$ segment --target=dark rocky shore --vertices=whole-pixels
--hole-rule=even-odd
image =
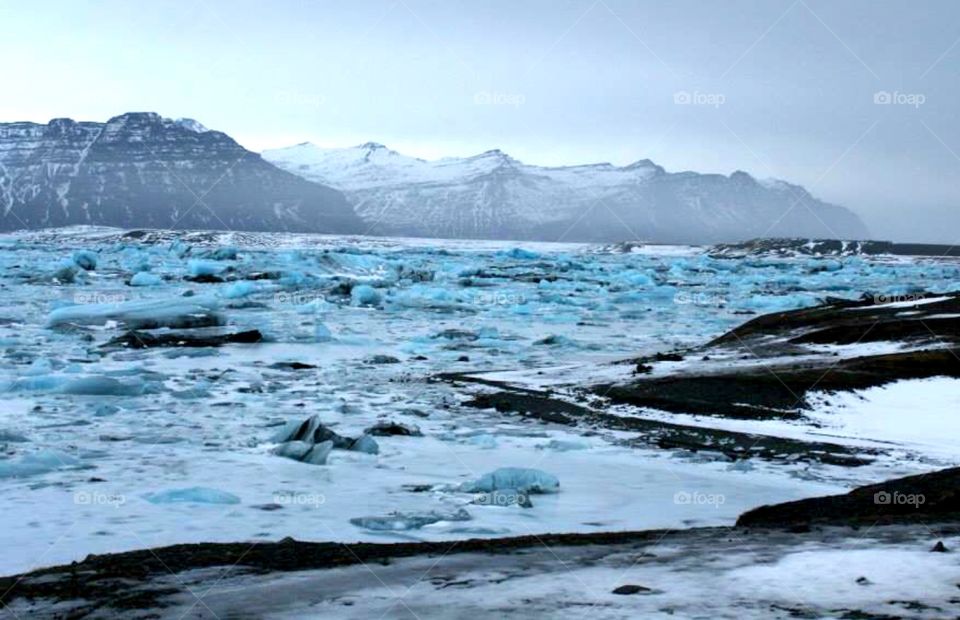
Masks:
[[[937,376],[960,377],[960,293],[939,296],[918,293],[902,300],[871,295],[855,301],[835,299],[816,307],[760,316],[697,349],[673,354],[675,358],[699,360],[687,368],[664,376],[644,377],[664,361],[663,356],[637,360],[638,379],[625,384],[593,386],[593,391],[614,402],[675,412],[753,419],[798,418],[807,405],[806,396],[811,390],[846,391],[873,387],[904,379],[919,379]],[[901,352],[874,354],[856,350],[857,346],[883,342],[899,344]],[[834,345],[833,350],[825,350],[824,345]]]
[[[486,378],[483,374],[449,373],[439,379],[478,389],[465,405],[507,412],[550,423],[639,433],[633,443],[660,448],[718,452],[732,459],[753,458],[814,462],[851,466],[870,464],[878,453],[875,449],[857,449],[827,441],[816,442],[718,429],[617,414],[617,404],[672,413],[760,420],[774,419],[801,420],[808,407],[807,394],[813,391],[840,392],[884,385],[899,380],[941,376],[960,377],[960,292],[941,295],[919,293],[902,299],[868,295],[858,300],[830,299],[815,307],[759,316],[702,346],[617,362],[632,369],[629,380],[580,386],[572,390],[541,391]],[[885,352],[872,352],[868,345],[883,344]]]
[[[942,244],[898,243],[872,240],[858,241],[849,241],[834,239],[762,238],[739,243],[717,244],[711,250],[711,255],[719,257],[787,255],[826,256],[849,256],[853,255],[876,256],[908,256],[941,258],[946,257],[960,257],[960,247]]]

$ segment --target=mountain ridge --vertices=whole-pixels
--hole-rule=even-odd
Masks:
[[[101,123],[57,118],[45,124],[26,122],[0,123],[0,230],[98,224],[126,228],[170,228],[289,232],[356,233],[421,237],[545,241],[707,243],[737,242],[758,237],[865,238],[869,235],[861,220],[848,209],[817,200],[804,187],[779,180],[759,180],[740,170],[727,175],[668,171],[647,158],[622,166],[603,162],[552,167],[527,164],[496,148],[469,157],[428,160],[407,156],[375,141],[343,149],[325,149],[308,142],[259,154],[246,150],[228,135],[188,118],[169,119],[152,112],[130,112]]]
[[[341,193],[279,169],[244,148],[223,132],[210,130],[191,119],[166,119],[153,112],[133,112],[115,116],[103,123],[57,118],[46,124],[26,122],[0,123],[0,230],[26,229],[87,224],[135,228],[175,228],[350,233],[359,232],[363,226]]]
[[[428,160],[404,155],[374,141],[348,148],[322,148],[308,142],[289,147],[264,151],[263,158],[294,174],[341,189],[374,233],[434,237],[463,237],[604,242],[637,239],[670,242],[709,243],[745,240],[761,236],[866,238],[868,231],[858,217],[847,209],[815,199],[804,187],[776,179],[762,181],[739,169],[728,175],[699,173],[692,171],[670,172],[647,158],[620,167],[606,162],[549,167],[525,164],[497,148],[471,156]]]

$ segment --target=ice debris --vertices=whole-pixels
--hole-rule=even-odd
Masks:
[[[541,449],[546,449],[561,452],[589,449],[589,444],[581,441],[573,440],[562,440],[554,439],[546,444],[538,446],[537,447]]]
[[[328,440],[315,444],[304,441],[294,441],[284,442],[274,449],[274,454],[297,461],[315,465],[325,465],[328,457],[334,446],[333,442]]]
[[[488,493],[496,491],[515,490],[536,494],[547,493],[555,493],[559,491],[559,481],[556,477],[541,470],[528,468],[505,467],[486,474],[474,481],[463,483],[459,490],[470,493]]]
[[[225,323],[225,318],[216,312],[218,305],[215,300],[192,297],[187,300],[180,298],[97,304],[79,304],[57,308],[48,315],[46,327],[55,328],[70,325],[91,325],[100,326],[112,321],[119,323],[130,329],[187,328],[218,326]]]
[[[195,259],[188,261],[188,271],[191,276],[196,277],[218,275],[223,269],[224,267],[214,262]]]
[[[194,503],[231,505],[240,503],[240,498],[230,493],[216,489],[205,487],[188,487],[190,488],[173,489],[147,494],[143,496],[149,503],[157,504]]]
[[[209,251],[204,254],[205,257],[212,260],[236,260],[238,256],[238,252],[236,248],[232,247],[220,247]]]
[[[303,422],[288,424],[272,438],[280,444],[274,450],[274,454],[296,460],[313,464],[325,464],[330,451],[335,448],[365,453],[375,455],[379,453],[379,446],[373,437],[365,434],[356,439],[340,435],[322,423],[316,414]]]
[[[253,294],[256,290],[256,286],[253,282],[245,281],[238,281],[230,284],[225,288],[223,293],[226,298],[233,299],[242,298]]]
[[[423,434],[416,425],[407,424],[385,420],[381,420],[364,431],[366,435],[381,436],[420,436]]]
[[[350,294],[352,304],[356,306],[375,306],[379,304],[381,300],[381,296],[379,292],[370,285],[362,284],[353,287]]]
[[[350,449],[351,450],[365,453],[375,455],[379,453],[379,447],[376,441],[368,435],[363,435],[358,438],[351,444]]]
[[[21,443],[29,441],[26,436],[10,430],[0,429],[0,443]]]
[[[130,279],[129,284],[130,286],[137,287],[158,286],[163,284],[163,279],[155,274],[146,271],[142,271],[137,273]]]
[[[0,383],[0,389],[9,392],[47,392],[74,395],[117,396],[137,396],[157,391],[156,385],[144,381],[130,382],[124,382],[114,378],[100,375],[93,375],[81,377],[74,377],[58,375],[39,375],[18,378],[8,383]]]
[[[443,522],[457,522],[471,520],[471,516],[465,509],[461,508],[451,513],[444,513],[436,511],[422,512],[394,512],[389,515],[380,517],[362,517],[349,519],[352,524],[365,529],[376,531],[402,531],[418,529],[428,525]]]
[[[47,473],[59,469],[80,466],[79,460],[61,451],[48,449],[24,455],[17,459],[0,460],[0,479],[7,478],[17,478]]]
[[[73,254],[72,261],[79,267],[87,271],[95,270],[97,266],[98,262],[97,254],[93,252],[85,250],[79,250]]]
[[[501,256],[517,259],[527,259],[527,260],[540,258],[539,254],[535,252],[517,247],[500,253]]]

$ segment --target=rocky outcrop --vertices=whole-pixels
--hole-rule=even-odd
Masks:
[[[948,521],[960,521],[960,468],[952,468],[934,472],[890,480],[857,488],[846,494],[812,498],[780,504],[760,507],[745,513],[738,518],[737,525],[743,527],[787,527],[799,524],[826,524],[837,525],[918,522],[934,523]]]
[[[682,353],[679,357],[690,361],[679,370],[670,372],[672,361],[653,357],[637,359],[635,380],[590,388],[613,402],[674,412],[756,419],[799,418],[807,404],[806,395],[812,391],[846,391],[881,386],[901,379],[921,379],[938,376],[960,377],[960,293],[940,295],[918,293],[900,297],[877,295],[854,301],[835,299],[816,307],[762,315],[703,346]],[[892,353],[876,353],[865,346],[878,343],[891,343]]]

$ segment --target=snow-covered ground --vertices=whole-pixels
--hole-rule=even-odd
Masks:
[[[287,573],[235,575],[219,569],[193,571],[166,578],[152,585],[178,588],[182,592],[165,600],[163,608],[149,610],[162,618],[225,618],[238,616],[272,618],[476,618],[525,617],[625,619],[630,618],[727,618],[731,619],[850,618],[905,618],[928,619],[954,617],[959,601],[956,594],[960,571],[953,554],[928,552],[935,536],[924,528],[879,528],[858,532],[842,529],[822,535],[734,535],[721,531],[666,533],[649,544],[571,547],[543,543],[513,554],[464,553],[455,548],[449,553],[327,569]],[[941,540],[951,549],[960,541],[949,536]]]
[[[816,439],[884,444],[906,460],[853,469],[811,464],[732,463],[707,456],[627,447],[628,433],[587,433],[461,406],[467,395],[433,377],[441,372],[542,371],[548,381],[556,368],[582,369],[586,365],[703,342],[760,313],[812,305],[824,296],[907,295],[919,289],[946,291],[960,288],[960,269],[952,262],[863,259],[717,259],[671,248],[622,253],[569,244],[525,244],[238,234],[156,235],[148,245],[112,230],[86,229],[0,236],[0,388],[0,492],[5,501],[0,522],[0,573],[9,574],[99,553],[183,542],[246,540],[406,540],[732,524],[739,512],[758,505],[841,491],[849,486],[948,463],[959,455],[955,420],[935,413],[958,403],[954,383],[935,380],[826,399],[811,416],[818,426],[709,420],[704,425],[754,424],[753,432],[793,432]],[[382,418],[419,427],[422,437],[376,437],[379,455],[335,449],[326,465],[309,465],[272,454],[278,429],[315,415],[342,435],[355,437]],[[170,324],[202,316],[219,317],[218,333],[259,329],[267,341],[210,348],[121,349],[104,347],[132,318]],[[560,478],[560,493],[531,496],[533,508],[480,505],[456,486],[504,466],[538,468]],[[350,520],[403,513],[409,523],[424,515],[454,516],[464,508],[470,520],[442,519],[417,529],[383,531],[361,527]],[[231,242],[238,253],[209,254]],[[296,370],[279,364],[287,361],[310,365]],[[896,413],[909,405],[909,420]]]

